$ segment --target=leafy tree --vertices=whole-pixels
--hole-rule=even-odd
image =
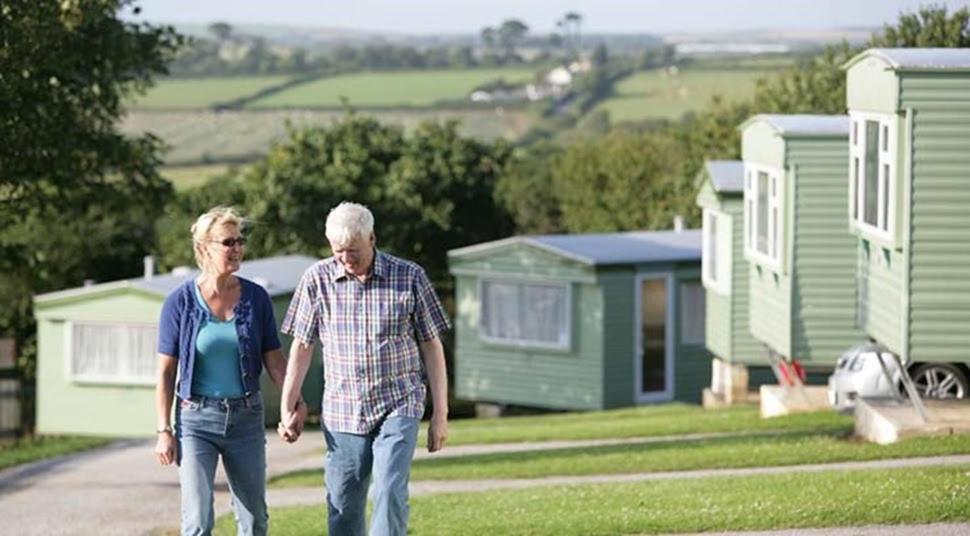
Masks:
[[[140,272],[142,255],[152,247],[154,218],[171,194],[171,186],[156,173],[160,143],[154,137],[126,138],[116,130],[124,98],[146,87],[155,75],[165,73],[165,64],[182,41],[171,28],[126,22],[117,17],[118,10],[132,3],[124,0],[9,1],[0,6],[0,133],[0,303],[0,334],[17,337],[23,370],[32,373],[34,328],[30,295],[81,284],[84,279],[114,279]]]
[[[562,149],[548,142],[539,142],[518,151],[510,160],[496,185],[495,196],[498,201],[510,215],[514,222],[518,233],[527,234],[544,234],[566,232],[566,227],[562,220],[562,213],[553,174],[557,159],[561,157]]]
[[[607,232],[636,229],[652,229],[669,226],[675,213],[672,201],[679,175],[679,154],[677,146],[670,137],[655,136],[647,138],[620,133],[612,133],[606,137],[591,143],[573,145],[554,165],[555,188],[560,199],[564,225],[570,232]]]
[[[250,168],[243,178],[246,202],[245,214],[253,220],[250,253],[256,257],[285,253],[305,253],[322,257],[329,251],[324,224],[328,210],[343,200],[355,200],[368,205],[377,217],[386,210],[386,176],[392,164],[400,158],[404,140],[403,133],[399,128],[385,125],[372,118],[353,115],[327,128],[294,129],[289,133],[289,138],[273,147],[266,158]]]
[[[946,6],[926,6],[913,13],[902,14],[896,26],[886,25],[881,35],[873,36],[869,45],[876,47],[970,47],[970,8],[964,7],[948,15]]]
[[[498,42],[507,58],[515,56],[516,50],[527,33],[529,29],[527,25],[519,20],[515,19],[510,19],[503,22],[497,31],[498,38]]]
[[[216,22],[209,25],[207,30],[219,41],[224,41],[229,38],[232,33],[232,27],[228,23],[222,22]]]
[[[759,81],[754,102],[755,109],[762,112],[793,113],[845,113],[845,74],[841,67],[847,61],[867,47],[970,47],[970,8],[963,7],[949,15],[946,6],[931,6],[922,8],[915,13],[902,14],[895,26],[885,26],[881,34],[875,34],[864,47],[852,47],[846,43],[827,47],[820,55],[787,70],[779,76]]]
[[[495,199],[493,193],[510,155],[510,148],[504,143],[489,144],[472,138],[462,137],[458,132],[458,122],[451,121],[443,124],[423,123],[406,139],[401,156],[390,168],[386,188],[387,203],[383,212],[384,224],[380,231],[388,248],[420,262],[434,282],[448,282],[446,252],[450,249],[507,236],[512,230],[511,220]]]

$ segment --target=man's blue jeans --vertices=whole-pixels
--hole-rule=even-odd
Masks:
[[[265,453],[264,410],[259,392],[246,398],[225,400],[200,397],[178,401],[176,416],[180,462],[179,469],[182,500],[182,535],[210,535],[214,525],[213,486],[217,462],[221,454],[232,496],[232,503],[240,535],[266,535],[268,527],[268,516],[265,498],[265,484],[266,468]]]
[[[325,480],[328,496],[329,534],[339,536],[363,536],[365,532],[365,512],[369,480],[372,472],[375,480],[373,495],[374,504],[370,534],[376,536],[402,536],[407,533],[408,515],[408,486],[411,460],[416,446],[419,419],[406,417],[387,417],[370,434],[362,435],[333,432],[323,428],[328,451],[325,462]]]

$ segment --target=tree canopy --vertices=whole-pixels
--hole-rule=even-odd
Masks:
[[[125,97],[146,87],[155,75],[165,73],[166,63],[181,41],[172,29],[120,20],[118,10],[131,4],[125,0],[13,0],[0,5],[0,154],[0,304],[0,336],[15,336],[21,349],[21,365],[29,375],[32,369],[34,327],[31,308],[31,294],[82,284],[83,279],[116,279],[140,271],[141,257],[154,246],[154,220],[171,194],[171,186],[156,173],[160,143],[155,137],[126,138],[116,129]]]

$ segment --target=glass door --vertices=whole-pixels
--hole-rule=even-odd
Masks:
[[[641,279],[639,293],[639,305],[638,392],[638,397],[645,401],[656,398],[661,399],[669,397],[670,379],[668,352],[669,295],[668,280],[666,276]]]

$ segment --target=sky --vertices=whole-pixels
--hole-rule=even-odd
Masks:
[[[583,15],[583,31],[595,33],[655,33],[734,31],[747,29],[788,30],[812,30],[855,27],[877,27],[896,20],[900,11],[913,11],[925,4],[944,4],[952,11],[970,4],[970,0],[614,0],[276,0],[270,2],[256,0],[135,0],[142,8],[142,15],[136,19],[157,23],[182,23],[205,24],[220,20],[233,24],[267,24],[385,31],[404,34],[477,33],[483,26],[496,25],[509,18],[519,18],[535,32],[548,32],[554,28],[556,20],[569,10]]]

